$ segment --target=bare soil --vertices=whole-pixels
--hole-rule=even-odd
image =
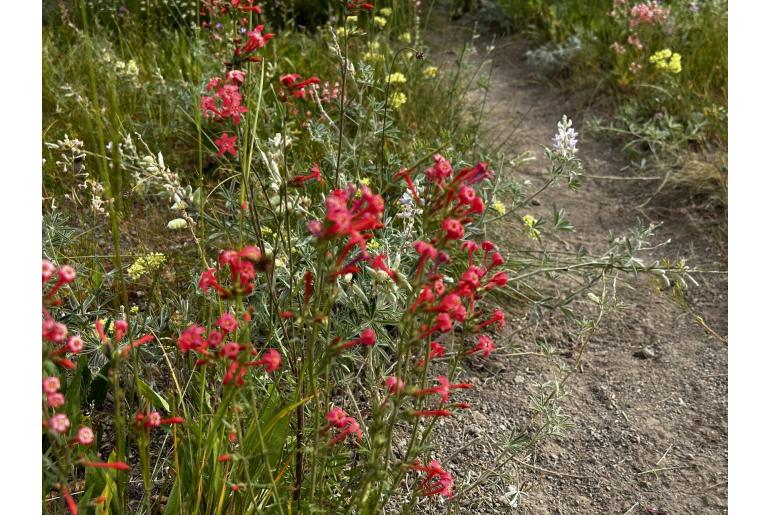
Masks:
[[[561,317],[550,317],[533,327],[524,320],[514,321],[499,338],[502,350],[484,366],[465,365],[458,377],[478,386],[459,397],[474,406],[465,416],[439,422],[434,454],[455,473],[456,491],[490,472],[484,483],[460,500],[460,513],[593,514],[713,514],[727,512],[727,274],[697,274],[700,287],[687,291],[688,311],[674,304],[665,292],[654,291],[646,280],[632,281],[619,293],[626,308],[609,314],[591,340],[579,371],[565,384],[567,395],[563,408],[576,427],[502,466],[496,465],[497,443],[529,420],[528,398],[554,376],[556,366],[575,364],[574,326]],[[516,36],[495,41],[492,76],[483,125],[488,130],[487,144],[506,140],[512,127],[519,127],[504,147],[511,155],[528,150],[542,157],[542,145],[550,143],[562,113],[572,118],[579,133],[579,154],[590,178],[582,189],[574,193],[562,187],[546,191],[532,214],[548,217],[553,203],[565,208],[576,232],[564,234],[553,248],[575,251],[581,246],[597,254],[605,249],[609,231],[624,232],[638,220],[664,222],[656,235],[659,242],[670,238],[672,242],[644,259],[681,258],[702,270],[726,270],[727,256],[723,220],[711,213],[704,213],[681,197],[661,196],[641,208],[658,184],[629,179],[621,149],[582,130],[591,110],[581,106],[575,93],[563,93],[535,75],[525,62],[526,41]],[[451,63],[471,33],[460,25],[446,22],[427,35],[434,59]],[[515,171],[517,178],[531,180],[535,188],[544,183],[544,158],[540,157]],[[557,358],[541,358],[537,342],[546,340],[560,349]],[[449,505],[421,501],[417,511],[445,513]],[[484,59],[489,37],[476,40],[477,59]],[[644,346],[653,350],[655,357],[643,358]],[[713,333],[694,321],[699,314]],[[520,352],[506,352],[505,345]]]

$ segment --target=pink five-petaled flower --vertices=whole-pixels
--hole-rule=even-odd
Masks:
[[[445,313],[439,313],[435,319],[434,325],[430,328],[426,330],[422,333],[420,337],[421,339],[426,338],[430,336],[436,332],[447,332],[451,331],[452,327],[452,320],[449,314]]]
[[[343,427],[345,418],[348,416],[346,412],[340,408],[335,406],[325,415],[325,417],[329,423],[329,427],[335,427],[339,428]]]
[[[192,324],[180,334],[178,341],[178,346],[181,352],[186,352],[190,350],[198,351],[204,349],[204,335],[206,331],[204,327]]]
[[[327,431],[333,427],[341,430],[337,436],[332,440],[331,444],[335,445],[344,439],[348,434],[355,434],[359,442],[362,438],[362,431],[358,423],[354,418],[349,416],[345,411],[338,407],[334,407],[324,416],[330,424],[323,430]]]
[[[47,394],[56,393],[60,389],[61,385],[60,379],[55,376],[50,376],[43,379],[42,386],[43,392]]]
[[[427,361],[437,358],[444,357],[446,353],[446,350],[439,342],[433,341],[430,344],[430,350],[427,359]],[[421,367],[426,364],[426,359],[421,359],[417,365]]]
[[[404,390],[404,381],[395,376],[389,376],[384,380],[384,384],[390,393],[396,395],[400,393]]]
[[[42,335],[44,339],[57,343],[65,340],[68,330],[66,326],[51,319],[47,319],[42,322]]]
[[[442,223],[442,229],[444,230],[446,239],[449,240],[457,240],[462,238],[464,233],[464,229],[462,223],[458,220],[450,218],[446,218]]]
[[[59,270],[59,282],[66,284],[70,283],[74,281],[76,277],[76,272],[74,268],[68,265],[63,265]]]
[[[473,388],[473,385],[466,383],[451,384],[446,376],[442,376],[437,377],[439,385],[435,387],[416,391],[411,394],[417,396],[433,394],[439,395],[442,403],[447,403],[451,389],[464,389]]]
[[[467,354],[472,355],[470,354],[481,353],[485,358],[489,357],[490,353],[494,351],[495,349],[494,343],[490,337],[486,335],[481,335],[478,339],[476,346],[468,351]]]
[[[56,267],[49,261],[43,258],[42,263],[42,282],[45,283],[49,281],[53,276],[56,271]]]
[[[270,348],[264,352],[260,360],[249,362],[248,365],[255,366],[263,366],[266,372],[272,373],[280,367],[282,359],[280,352],[275,349]]]
[[[376,341],[376,334],[372,328],[366,328],[361,332],[359,337],[346,342],[339,346],[338,349],[343,349],[348,348],[359,345],[370,346],[374,345]]]
[[[63,413],[59,413],[54,415],[49,419],[48,423],[48,427],[55,432],[62,434],[68,430],[70,426],[70,422],[67,416]]]
[[[222,157],[225,153],[229,153],[234,156],[237,156],[236,141],[237,143],[237,136],[232,136],[224,132],[220,137],[215,140],[215,145],[216,143],[218,149],[217,156]]]
[[[82,427],[78,430],[76,438],[76,442],[81,445],[89,446],[93,443],[94,439],[94,434],[90,427]]]
[[[355,189],[352,185],[346,190],[339,189],[335,190],[326,197],[326,223],[321,232],[320,237],[324,238],[347,237],[347,244],[337,257],[337,264],[342,264],[349,251],[358,244],[364,258],[369,258],[366,249],[366,240],[372,236],[365,232],[381,228],[384,209],[384,201],[382,196],[373,194],[369,188],[362,185],[358,191],[361,194],[354,197]]]
[[[51,393],[47,394],[46,398],[46,402],[49,407],[56,409],[64,405],[65,399],[63,395],[58,392],[54,392],[56,393]]]
[[[231,70],[226,73],[226,78],[235,84],[235,83],[244,84],[246,73],[240,70]]]
[[[218,318],[216,322],[217,326],[223,330],[226,334],[230,333],[234,331],[238,328],[238,322],[234,315],[230,313],[224,313]]]
[[[82,351],[84,347],[84,343],[82,339],[79,335],[72,335],[67,341],[66,346],[66,350],[72,354],[76,354]]]

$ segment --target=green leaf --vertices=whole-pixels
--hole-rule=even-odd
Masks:
[[[155,406],[161,406],[166,412],[170,411],[168,402],[158,393],[152,389],[149,385],[142,380],[138,378],[136,378],[138,388],[141,394]]]

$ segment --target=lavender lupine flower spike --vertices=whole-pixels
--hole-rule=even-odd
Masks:
[[[558,124],[558,131],[553,139],[553,147],[557,154],[566,158],[574,157],[577,151],[577,138],[578,134],[571,126],[573,122],[564,115],[562,119]]]

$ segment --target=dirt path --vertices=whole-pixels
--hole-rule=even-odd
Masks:
[[[461,501],[462,513],[633,514],[637,513],[684,514],[721,513],[727,512],[727,347],[666,298],[643,281],[620,293],[626,308],[607,317],[591,341],[580,372],[569,380],[564,410],[576,427],[530,454],[525,462],[511,462],[496,470],[483,485]],[[726,269],[726,256],[716,223],[702,220],[688,206],[672,205],[636,209],[649,195],[651,187],[632,180],[590,179],[577,194],[560,187],[546,192],[532,214],[548,216],[553,202],[565,209],[576,230],[564,237],[560,250],[575,250],[582,245],[592,253],[606,249],[608,231],[624,232],[638,219],[663,222],[656,241],[673,240],[652,258],[681,257],[702,269]],[[582,129],[587,113],[575,108],[573,99],[549,88],[526,66],[524,41],[514,38],[497,41],[484,125],[489,131],[488,142],[507,137],[511,127],[521,124],[515,135],[504,146],[512,154],[528,150],[541,157],[541,146],[550,142],[561,114],[571,116],[580,134],[579,153],[589,176],[624,176],[621,150],[594,139]],[[535,356],[506,356],[502,353],[481,369],[465,367],[461,376],[478,386],[463,398],[473,404],[473,411],[462,419],[446,421],[439,427],[437,452],[458,475],[456,485],[472,483],[493,464],[496,443],[528,420],[527,400],[540,384],[554,377],[554,362]],[[702,286],[688,293],[689,304],[717,334],[727,335],[727,286],[726,275],[697,276]],[[502,339],[537,353],[536,339],[545,338],[560,350],[564,364],[572,361],[574,346],[565,321],[553,320],[540,325],[534,333],[513,327]],[[451,60],[469,34],[457,25],[446,24],[428,36],[434,54]],[[536,186],[544,183],[542,157],[516,172]],[[650,346],[656,355],[648,360],[635,356],[644,346]],[[516,509],[503,501],[515,498],[514,492],[521,492]],[[475,46],[482,53],[486,43],[479,39]],[[446,510],[434,505],[438,513]]]

